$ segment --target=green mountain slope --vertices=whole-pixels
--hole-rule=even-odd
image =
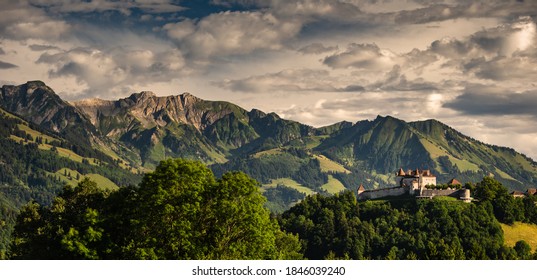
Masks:
[[[86,176],[101,180],[103,187],[124,186],[138,183],[140,176],[120,167],[117,161],[105,156],[101,159],[86,157],[79,154],[79,150],[72,150],[78,146],[59,136],[0,108],[0,161],[0,258],[4,257],[9,241],[7,237],[13,228],[14,218],[20,207],[30,201],[35,201],[42,205],[49,205],[64,184],[75,184]],[[98,150],[89,150],[92,154],[101,155]]]
[[[37,132],[29,127],[34,126],[46,132],[48,142],[57,140],[61,145],[56,145],[57,155],[78,163],[95,161],[113,165],[134,173],[150,170],[163,159],[179,157],[199,160],[210,165],[217,175],[230,170],[241,170],[255,178],[266,187],[273,187],[275,182],[292,182],[285,187],[314,192],[335,192],[343,187],[355,190],[361,183],[367,188],[389,187],[394,185],[394,172],[399,169],[429,169],[438,176],[438,183],[444,183],[454,177],[463,182],[480,180],[484,175],[492,175],[512,189],[525,189],[535,184],[537,177],[536,163],[531,159],[511,149],[489,145],[468,137],[437,121],[431,120],[408,123],[389,116],[353,123],[343,122],[319,128],[280,118],[276,113],[267,113],[254,109],[250,111],[228,102],[203,100],[188,93],[175,96],[159,97],[150,92],[142,92],[114,101],[92,99],[69,103],[63,101],[48,87],[41,82],[30,82],[19,86],[4,86],[0,95],[0,108],[27,123],[18,127],[35,138]],[[38,150],[49,151],[53,146],[49,143],[38,143]],[[10,132],[6,135],[15,142],[25,139]]]
[[[486,144],[461,134],[452,128],[435,120],[420,121],[407,123],[389,116],[385,117],[378,116],[375,120],[358,122],[354,126],[342,129],[334,133],[315,149],[315,151],[347,166],[367,171],[372,174],[385,174],[384,180],[387,185],[393,184],[393,172],[399,168],[412,169],[430,169],[437,175],[439,183],[444,183],[455,177],[463,182],[480,180],[483,176],[493,175],[500,181],[514,189],[522,190],[535,184],[537,176],[537,164],[531,159],[509,148],[500,147]]]

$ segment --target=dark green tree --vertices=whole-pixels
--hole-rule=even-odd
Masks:
[[[97,259],[105,251],[108,246],[104,244],[104,230],[102,226],[102,215],[101,210],[108,194],[97,188],[97,184],[86,178],[75,187],[67,185],[54,201],[51,207],[42,207],[35,203],[31,203],[22,209],[17,221],[13,236],[12,258],[21,259]]]
[[[276,222],[270,218],[269,212],[262,206],[265,200],[258,191],[258,183],[242,173],[227,173],[217,181],[209,169],[199,162],[178,159],[163,161],[154,172],[147,174],[142,181],[135,204],[140,214],[133,229],[136,234],[131,252],[137,258],[164,259],[262,259],[277,258],[281,250],[285,251],[286,249],[276,247],[276,237],[280,233]]]
[[[515,252],[516,251],[518,258],[523,260],[527,260],[532,258],[531,248],[529,244],[525,241],[524,240],[520,240],[518,241],[517,241],[514,247]]]

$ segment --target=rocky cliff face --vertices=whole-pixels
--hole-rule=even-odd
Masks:
[[[246,111],[235,105],[225,102],[217,102],[205,101],[187,93],[175,96],[157,97],[153,92],[147,92],[134,93],[130,97],[114,101],[108,101],[97,99],[90,99],[71,103],[86,114],[95,126],[99,127],[110,119],[114,119],[127,124],[124,128],[128,130],[128,124],[132,122],[137,122],[144,128],[151,128],[156,126],[163,127],[172,123],[178,123],[190,125],[194,127],[201,132],[209,126],[231,113],[236,112],[245,115]],[[107,134],[111,131],[104,131]]]
[[[76,143],[91,146],[91,141],[95,139],[99,134],[84,113],[75,107],[64,101],[49,87],[40,81],[33,81],[22,85],[16,86],[3,86],[0,95],[0,105],[3,109],[16,114],[44,128],[55,132]]]
[[[116,101],[108,101],[97,99],[84,100],[72,103],[75,107],[86,115],[100,132],[139,150],[146,158],[161,159],[162,155],[193,157],[211,162],[216,158],[222,160],[233,150],[248,145],[252,146],[247,150],[255,150],[266,141],[283,144],[306,135],[315,134],[315,129],[298,123],[281,119],[275,114],[266,114],[258,110],[247,111],[231,103],[218,101],[206,101],[187,93],[175,96],[158,97],[153,92],[140,92]],[[157,150],[161,151],[160,156],[156,156]]]

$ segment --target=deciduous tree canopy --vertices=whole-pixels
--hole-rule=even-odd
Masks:
[[[139,188],[125,188],[112,193],[100,191],[90,180],[83,180],[76,188],[65,187],[50,208],[31,203],[22,210],[18,218],[14,236],[12,258],[50,259],[206,259],[256,259],[301,258],[297,251],[300,247],[297,237],[281,232],[276,221],[263,206],[265,200],[258,191],[258,183],[242,173],[227,173],[217,180],[207,167],[197,162],[178,159],[163,161],[154,172],[146,174]]]

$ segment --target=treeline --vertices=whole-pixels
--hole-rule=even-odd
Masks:
[[[5,163],[0,165],[0,181],[9,185],[26,185],[31,187],[39,185],[49,187],[55,185],[59,185],[57,181],[44,171],[53,173],[62,168],[69,168],[83,174],[95,173],[100,174],[108,178],[118,185],[122,186],[131,184],[135,184],[140,181],[140,176],[133,174],[114,165],[107,164],[93,165],[86,161],[80,163],[60,156],[53,151],[39,150],[37,143],[29,143],[25,145],[21,145],[13,140],[5,138],[0,138],[0,144],[2,148],[0,151],[0,159]],[[45,201],[38,201],[41,203],[48,203]]]
[[[319,159],[309,159],[305,152],[294,149],[289,149],[290,153],[285,153],[273,155],[268,155],[257,158],[255,157],[234,159],[226,163],[212,165],[211,168],[216,175],[219,176],[230,170],[238,170],[243,172],[262,183],[266,184],[270,183],[272,179],[281,178],[291,178],[303,185],[318,191],[321,186],[328,182],[328,176],[321,171]]]
[[[75,170],[82,174],[88,174],[93,173],[100,174],[110,179],[119,186],[136,185],[142,177],[119,168],[117,161],[110,163],[97,160],[98,165],[93,165],[85,159],[80,163],[60,156],[53,150],[48,151],[39,149],[39,143],[44,141],[41,136],[34,138],[24,131],[19,129],[18,125],[23,124],[21,120],[0,115],[0,195],[0,237],[0,258],[6,253],[12,228],[14,223],[14,217],[21,206],[32,200],[42,205],[50,205],[64,184],[59,177],[53,174],[62,168]],[[22,138],[22,143],[9,139],[10,135],[16,135]],[[51,141],[51,145],[63,146],[61,141]]]
[[[6,249],[9,243],[9,238],[14,222],[13,211],[30,201],[35,201],[42,205],[50,205],[65,183],[60,180],[59,176],[54,176],[55,172],[62,168],[69,168],[83,174],[95,173],[100,174],[110,179],[119,186],[134,185],[140,181],[140,176],[114,166],[97,166],[77,162],[61,157],[54,152],[39,150],[36,143],[29,143],[25,145],[21,145],[10,139],[0,138],[0,184],[0,193],[5,199],[0,201],[0,207],[5,208],[9,206],[10,211],[0,211],[0,232],[0,256],[6,253]]]
[[[73,134],[74,132],[69,130],[65,136],[63,137],[52,131],[45,131],[37,125],[31,122],[25,123],[20,119],[9,116],[2,112],[0,112],[0,138],[7,138],[11,135],[14,135],[27,141],[34,142],[38,144],[47,144],[53,146],[53,149],[59,147],[70,150],[83,157],[95,158],[102,162],[110,164],[115,164],[115,161],[111,157],[100,151],[95,149],[88,143],[89,139],[80,140],[81,136],[79,135],[85,135],[88,133],[80,128],[72,128],[72,130],[81,130],[82,134]],[[19,129],[19,125],[23,124],[26,125],[31,129],[44,134],[52,135],[56,140],[49,141],[38,136],[34,138],[32,135],[23,130]],[[70,141],[63,140],[64,137]]]
[[[15,227],[10,257],[14,259],[300,259],[300,244],[296,236],[287,234],[280,230],[277,222],[263,206],[265,200],[259,192],[257,183],[243,173],[227,173],[217,180],[211,171],[201,163],[177,159],[164,161],[151,173],[146,174],[138,187],[127,187],[110,193],[98,188],[95,183],[85,179],[75,187],[66,186],[50,206],[42,206],[33,202],[22,209]]]
[[[516,221],[528,223],[537,224],[537,195],[532,195],[521,198],[514,198],[509,192],[509,190],[498,181],[490,177],[484,177],[483,180],[475,185],[467,184],[467,187],[471,189],[474,197],[482,203],[490,204],[496,217],[501,223],[512,224]]]
[[[273,213],[282,213],[286,210],[290,208],[293,204],[297,203],[303,199],[304,199],[306,195],[290,187],[286,186],[282,184],[278,184],[275,188],[270,188],[266,190],[263,194],[267,199],[265,206]]]
[[[237,172],[226,173],[218,180],[207,167],[198,162],[178,159],[163,161],[154,172],[146,174],[139,186],[122,188],[114,192],[100,190],[92,181],[84,180],[76,187],[65,187],[50,206],[42,206],[34,202],[25,206],[18,217],[12,238],[13,242],[9,258],[17,259],[302,259],[537,259],[537,253],[533,253],[526,242],[520,241],[513,247],[506,246],[499,220],[506,223],[511,215],[517,220],[535,223],[536,206],[523,199],[515,199],[508,195],[505,187],[492,178],[486,177],[476,185],[469,185],[478,201],[469,204],[442,199],[418,200],[411,198],[358,202],[353,192],[347,191],[334,196],[312,195],[298,202],[299,196],[281,185],[267,192],[267,196],[279,197],[283,194],[293,195],[294,200],[280,200],[281,203],[297,203],[291,209],[273,218],[264,206],[265,199],[259,192],[259,184],[243,173]],[[525,208],[516,210],[520,200]]]

